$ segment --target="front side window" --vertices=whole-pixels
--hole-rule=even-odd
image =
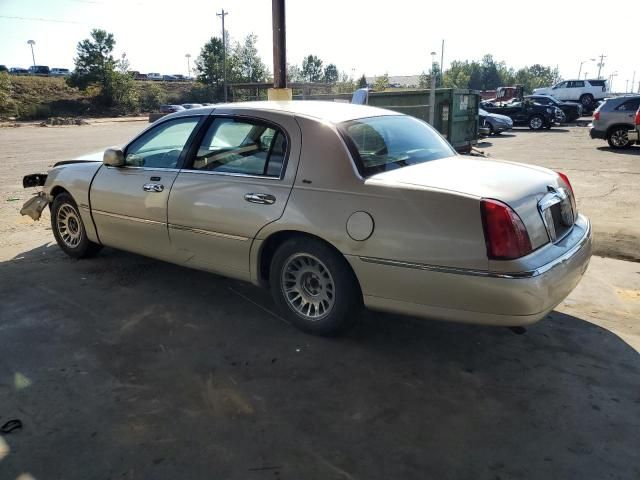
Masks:
[[[552,88],[554,89],[558,89],[565,88],[567,86],[567,82],[561,82],[557,84]]]
[[[141,136],[128,146],[126,151],[125,162],[126,166],[157,168],[176,168],[181,154],[189,138],[199,121],[200,117],[187,117],[166,121]]]
[[[583,88],[584,86],[584,81],[572,81],[567,83],[569,83],[569,88]]]
[[[342,123],[339,128],[354,154],[361,174],[365,177],[378,173],[442,158],[450,157],[456,155],[454,149],[428,124],[410,116],[393,115],[358,119]]]
[[[285,160],[287,143],[285,134],[275,126],[257,121],[247,119],[225,118],[217,118],[211,124],[203,139],[193,162],[192,169],[205,171],[274,177],[280,177]]]

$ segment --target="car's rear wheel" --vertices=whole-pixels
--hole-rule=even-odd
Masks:
[[[581,96],[579,100],[582,105],[586,108],[589,109],[594,102],[594,98],[593,95],[589,94],[585,94]]]
[[[362,302],[362,298],[356,278],[345,259],[329,246],[320,241],[305,237],[295,237],[282,244],[277,250],[272,258],[270,272],[270,286],[274,300],[287,320],[305,332],[321,335],[334,335],[344,330],[354,321]]]
[[[628,128],[622,127],[615,127],[608,133],[607,140],[610,146],[615,149],[620,149],[629,147],[632,143],[628,137]]]
[[[543,117],[539,115],[533,115],[529,120],[528,124],[530,129],[535,130],[539,130],[543,128],[545,123]]]
[[[57,194],[54,199],[51,212],[51,223],[54,236],[60,248],[68,255],[74,258],[83,258],[92,256],[99,252],[102,246],[90,241],[87,236],[85,227],[79,212],[77,205],[70,194],[66,193]]]

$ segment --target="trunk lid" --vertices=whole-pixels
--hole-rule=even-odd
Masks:
[[[546,227],[538,209],[538,203],[549,191],[549,187],[562,188],[557,173],[541,167],[504,161],[472,157],[455,156],[442,159],[430,161],[377,174],[368,178],[367,182],[403,188],[420,188],[446,190],[463,195],[500,200],[510,206],[519,215],[527,229],[534,249],[548,242],[549,238]]]

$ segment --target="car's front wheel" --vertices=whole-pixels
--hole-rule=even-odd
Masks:
[[[609,132],[607,136],[607,140],[611,148],[618,149],[626,148],[631,146],[632,142],[628,139],[628,128],[622,127],[616,127]]]
[[[269,278],[271,290],[274,300],[286,319],[305,332],[321,335],[334,335],[344,330],[354,321],[362,303],[362,296],[355,276],[343,256],[322,242],[311,238],[300,236],[288,240],[279,247],[272,258]]]
[[[539,130],[543,128],[545,123],[543,117],[539,115],[534,115],[530,117],[528,125],[531,130]]]
[[[68,255],[74,258],[82,258],[89,257],[96,254],[102,247],[100,245],[90,241],[87,236],[85,227],[81,218],[77,205],[71,195],[66,192],[56,195],[52,204],[51,217],[52,229],[56,240],[60,248]]]

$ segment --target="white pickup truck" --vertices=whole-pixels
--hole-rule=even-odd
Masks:
[[[586,110],[592,108],[596,101],[604,99],[608,92],[607,80],[595,79],[585,79],[583,80],[565,80],[558,83],[551,87],[539,88],[533,90],[533,95],[550,95],[559,100],[566,101],[577,101],[581,103]]]

